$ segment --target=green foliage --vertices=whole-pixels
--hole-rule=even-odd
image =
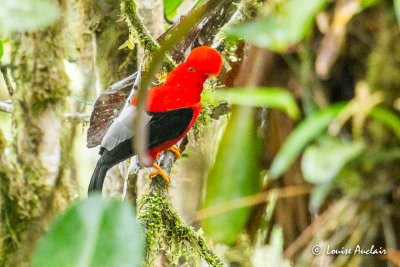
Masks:
[[[361,2],[361,6],[363,10],[364,9],[374,5],[378,3],[378,0],[362,0]]]
[[[39,242],[34,255],[32,267],[53,266],[134,266],[141,266],[143,250],[143,240],[141,232],[136,222],[135,212],[128,203],[109,199],[98,196],[92,196],[72,207],[56,220],[48,232]]]
[[[322,204],[330,190],[334,179],[339,173],[344,166],[357,157],[365,150],[366,146],[362,140],[355,141],[351,143],[342,143],[339,139],[328,136],[324,136],[319,139],[317,144],[309,146],[305,151],[301,163],[301,168],[303,176],[306,181],[316,185],[313,190],[310,197],[310,204],[311,210],[317,210]]]
[[[400,28],[400,0],[394,0],[394,7],[397,18],[397,20]]]
[[[259,189],[259,171],[258,160],[260,149],[260,145],[256,131],[256,125],[254,119],[254,110],[250,107],[241,107],[235,106],[225,132],[222,138],[215,163],[208,175],[206,187],[206,193],[204,206],[209,207],[231,201],[235,199],[256,193]],[[251,208],[243,208],[224,213],[204,220],[202,224],[206,234],[211,237],[214,241],[231,245],[234,243],[238,235],[242,232],[250,214]]]
[[[0,65],[1,63],[1,59],[4,54],[4,52],[3,43],[1,39],[0,40]]]
[[[321,10],[327,2],[326,0],[294,0],[287,3],[280,14],[274,14],[264,19],[254,21],[239,25],[233,26],[228,32],[228,34],[243,37],[248,41],[260,47],[267,48],[279,52],[284,52],[289,46],[302,40],[308,33],[312,27],[312,23],[317,12]]]
[[[248,90],[244,90],[239,88],[233,88],[228,90],[218,91],[217,96],[227,99],[227,101],[233,104],[245,105],[250,106],[258,106],[274,108],[278,108],[283,110],[290,116],[295,119],[299,118],[300,112],[295,100],[290,92],[284,89],[264,87],[259,88],[252,88]]]
[[[393,131],[398,138],[400,138],[400,120],[398,116],[393,112],[387,109],[379,107],[375,107],[370,111],[369,116],[383,123],[384,124]]]
[[[0,128],[0,153],[3,154],[7,146],[7,141],[4,134],[2,130]]]
[[[4,44],[9,42],[9,40],[7,39],[3,39],[5,40],[0,39],[0,66],[1,64],[1,60],[4,54]]]
[[[331,137],[324,137],[319,140],[317,144],[307,147],[302,159],[302,173],[306,181],[316,185],[310,197],[310,206],[312,210],[316,210],[322,203],[329,191],[333,183],[334,178],[337,176],[344,166],[357,157],[365,150],[366,144],[360,140],[352,143],[345,144]],[[345,107],[344,103],[338,103],[317,112],[300,123],[287,139],[272,163],[269,174],[270,178],[278,178],[290,165],[300,153],[303,148],[310,142],[322,134],[340,111]],[[388,127],[399,137],[400,131],[400,120],[396,114],[389,110],[375,106],[368,115],[370,117],[381,122]]]
[[[304,120],[300,124],[290,135],[276,156],[271,165],[269,173],[269,177],[274,178],[278,178],[286,170],[299,154],[306,145],[324,132],[328,126],[338,113],[346,106],[343,102],[338,104],[335,104],[317,112]]]
[[[333,181],[331,181],[324,183],[315,185],[310,195],[310,202],[309,206],[310,210],[312,213],[316,213],[326,198],[330,191],[333,185]]]
[[[0,0],[0,6],[2,10],[0,13],[0,30],[23,31],[29,30],[40,29],[45,27],[49,25],[53,22],[59,17],[60,11],[58,7],[49,0],[15,0],[11,1],[7,0]]]
[[[175,16],[177,12],[177,8],[180,6],[183,1],[184,0],[164,0],[163,2],[164,6],[164,10],[166,17],[170,19],[174,17]]]
[[[361,157],[360,161],[364,161],[366,162],[370,161],[376,163],[390,163],[391,161],[400,159],[400,148],[396,147],[396,148],[385,149],[381,149],[375,150],[377,149],[368,150],[363,157]]]
[[[301,166],[303,175],[306,181],[315,184],[323,184],[332,181],[342,168],[346,164],[362,153],[365,148],[364,142],[360,140],[350,143],[342,143],[339,139],[327,136],[324,136],[318,140],[317,144],[307,147],[302,158]]]
[[[221,104],[221,98],[217,94],[215,87],[215,80],[209,79],[205,82],[203,91],[201,95],[202,107],[201,111],[198,118],[191,131],[191,132],[196,140],[201,134],[205,132],[212,121],[212,116],[214,108]]]

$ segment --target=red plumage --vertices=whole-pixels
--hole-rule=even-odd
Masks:
[[[147,104],[146,110],[153,113],[162,112],[183,108],[193,108],[193,117],[185,131],[180,134],[178,138],[169,140],[162,144],[149,150],[149,155],[155,160],[157,153],[164,151],[181,140],[195,123],[202,108],[201,97],[204,82],[211,76],[217,76],[222,68],[222,59],[218,51],[210,47],[202,46],[192,50],[185,62],[181,63],[172,71],[168,75],[164,84],[153,88],[148,91]],[[136,98],[132,100],[131,104],[135,105],[137,100]]]
[[[149,139],[148,152],[154,163],[157,154],[171,147],[184,137],[196,121],[202,108],[201,97],[204,82],[211,76],[217,76],[222,68],[222,58],[216,50],[210,47],[202,46],[192,50],[185,62],[180,63],[175,69],[168,74],[164,84],[150,89],[147,96],[146,110],[149,115],[149,119],[148,126],[150,135]],[[101,152],[102,156],[99,160],[90,182],[89,188],[89,192],[95,190],[101,190],[106,172],[112,166],[126,159],[135,155],[135,153],[132,149],[132,144],[134,133],[132,126],[132,118],[134,115],[137,98],[134,98],[131,102],[132,106],[125,109],[111,126],[104,137],[102,143]],[[152,164],[155,169],[167,179],[168,176],[156,165]]]

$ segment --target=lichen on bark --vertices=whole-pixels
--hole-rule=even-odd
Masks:
[[[17,265],[22,266],[27,264],[25,252],[21,256],[21,251],[33,246],[35,240],[29,239],[33,237],[32,232],[41,232],[39,225],[47,222],[43,216],[45,213],[54,214],[65,206],[68,201],[73,198],[74,193],[69,181],[60,168],[61,153],[62,113],[66,97],[69,93],[67,76],[64,70],[64,20],[66,12],[66,1],[56,1],[62,11],[60,18],[55,24],[45,29],[38,31],[14,34],[12,38],[12,64],[17,67],[13,68],[13,75],[16,85],[16,90],[12,98],[14,109],[12,119],[14,132],[12,148],[7,150],[2,157],[0,168],[1,183],[0,187],[1,201],[1,215],[0,222],[2,239],[0,243],[0,265],[5,266]],[[57,193],[54,189],[56,184],[60,185],[57,189]],[[51,207],[51,211],[45,211],[47,207]]]

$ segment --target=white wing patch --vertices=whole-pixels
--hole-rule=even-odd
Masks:
[[[132,105],[128,105],[130,106],[125,107],[117,118],[110,127],[106,133],[102,141],[101,146],[105,148],[109,151],[116,147],[120,143],[133,137],[135,133],[134,134],[133,127],[133,120],[135,116],[136,112],[136,107]],[[146,114],[147,124],[150,120],[152,117]]]

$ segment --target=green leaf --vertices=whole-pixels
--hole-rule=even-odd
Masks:
[[[388,163],[395,160],[399,160],[400,158],[400,148],[396,147],[397,148],[393,148],[387,149],[388,148],[380,149],[369,149],[363,156],[358,159],[360,162],[369,161],[373,162],[374,163]]]
[[[394,7],[397,18],[398,24],[400,28],[400,0],[394,0]]]
[[[363,10],[364,9],[372,6],[378,3],[378,0],[362,0],[361,2],[361,6]]]
[[[89,266],[103,267],[114,266],[141,266],[143,258],[143,238],[140,229],[136,222],[136,218],[134,210],[128,203],[109,199],[98,196],[92,196],[72,207],[56,220],[48,232],[39,242],[33,257],[32,267],[55,266],[63,267],[76,266],[84,267]]]
[[[2,40],[0,38],[0,63],[1,65],[1,61],[3,54],[4,56],[4,51],[3,44]]]
[[[325,0],[291,0],[289,6],[288,11],[288,15],[286,19],[288,26],[289,34],[291,43],[295,43],[299,42],[302,38],[306,36],[312,27],[314,19],[316,15],[325,5],[329,1]]]
[[[345,107],[346,103],[339,103],[330,106],[322,110],[318,111],[300,123],[287,139],[274,159],[269,172],[269,177],[275,179],[282,175],[283,173],[296,158],[306,145],[324,132],[328,126],[338,113]]]
[[[260,106],[274,108],[278,108],[283,110],[290,116],[295,119],[299,118],[300,112],[295,100],[291,93],[284,89],[274,88],[263,87],[259,88],[252,88],[249,90],[244,90],[240,88],[234,88],[227,90],[217,91],[217,96],[227,99],[227,101],[233,104],[245,105],[250,106]]]
[[[181,4],[184,1],[182,0],[165,0],[163,1],[164,5],[164,10],[166,17],[170,19],[174,17],[176,15],[177,9]]]
[[[309,146],[305,151],[302,158],[301,165],[302,174],[307,182],[314,184],[324,184],[333,180],[344,166],[363,152],[365,148],[364,142],[360,140],[350,143],[342,143],[339,139],[327,136],[319,139],[318,144]]]
[[[326,182],[328,183],[319,184],[315,185],[310,195],[310,205],[309,203],[311,213],[317,213],[319,208],[325,200],[331,188],[332,188],[333,182]]]
[[[288,2],[287,6],[283,10],[282,14],[277,14],[274,16],[270,16],[264,19],[233,26],[227,31],[228,35],[234,35],[239,37],[243,37],[248,41],[260,47],[267,48],[279,52],[283,52],[290,46],[302,40],[307,35],[311,28],[314,18],[318,11],[320,11],[327,2],[327,0],[293,0]]]
[[[242,37],[247,41],[252,43],[257,46],[270,49],[277,52],[284,52],[289,45],[289,33],[281,19],[272,17],[274,18],[270,18],[262,20],[258,20],[246,23],[239,25],[235,25],[231,27],[227,30],[227,34]]]
[[[304,153],[301,163],[301,167],[302,173],[306,181],[316,185],[310,195],[310,209],[313,213],[317,212],[319,208],[325,200],[333,184],[333,181],[342,174],[342,170],[346,164],[362,155],[366,147],[365,143],[361,140],[350,143],[342,143],[339,139],[328,136],[320,137],[318,144],[313,145],[308,147]]]
[[[261,145],[257,134],[257,130],[254,118],[254,109],[250,107],[234,106],[231,116],[226,129],[221,140],[215,163],[208,174],[204,207],[211,207],[217,205],[222,205],[235,199],[254,194],[259,191],[259,176],[260,168],[258,163]],[[238,235],[243,231],[250,214],[251,208],[243,208],[232,210],[209,218],[202,221],[203,228],[206,234],[212,238],[215,242],[231,245],[234,243]]]
[[[45,27],[49,25],[53,22],[59,17],[60,11],[58,7],[49,0],[0,0],[0,5],[1,9],[0,16],[0,30],[22,31],[40,29]]]
[[[400,120],[398,116],[393,112],[387,109],[378,107],[373,107],[368,115],[368,116],[380,121],[393,131],[398,138],[400,138]]]

